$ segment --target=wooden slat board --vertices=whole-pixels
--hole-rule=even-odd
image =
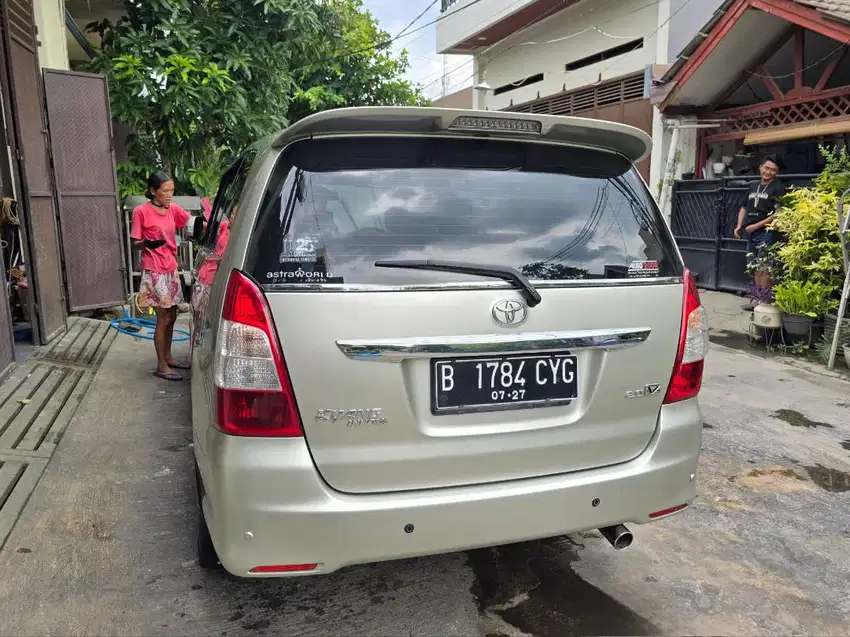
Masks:
[[[96,372],[116,334],[107,322],[80,318],[70,318],[67,334],[49,345],[39,349],[0,386],[0,549],[4,543],[59,443],[92,381]]]
[[[1,549],[35,487],[47,464],[47,460],[43,459],[16,457],[0,454],[0,547]]]

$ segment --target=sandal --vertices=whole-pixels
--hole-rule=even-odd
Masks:
[[[191,365],[187,363],[173,362],[174,363],[169,363],[169,367],[174,368],[172,369],[182,370],[186,371],[191,370]]]
[[[173,381],[175,382],[184,380],[182,376],[172,371],[168,373],[156,371],[154,374],[157,377],[169,381]]]

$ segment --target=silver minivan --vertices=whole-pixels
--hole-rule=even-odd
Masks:
[[[685,268],[666,223],[634,166],[651,150],[647,134],[626,125],[587,119],[516,113],[405,107],[371,107],[328,111],[309,117],[248,150],[223,177],[201,244],[192,299],[192,405],[199,509],[198,562],[247,578],[325,574],[349,565],[463,550],[597,529],[619,550],[633,541],[626,523],[645,524],[681,511],[692,501],[703,426],[698,400],[708,342],[707,320],[693,278]]]

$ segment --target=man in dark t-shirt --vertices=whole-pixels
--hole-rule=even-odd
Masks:
[[[777,178],[779,167],[777,159],[773,156],[768,156],[762,162],[760,168],[761,180],[752,184],[748,190],[747,197],[739,212],[737,225],[734,231],[735,238],[741,239],[742,231],[746,233],[748,242],[747,251],[748,263],[764,255],[765,251],[776,239],[775,234],[770,229],[774,219],[774,215],[786,190],[784,184]],[[771,283],[768,273],[755,273],[755,286],[767,287]],[[745,309],[749,310],[754,307],[754,303],[749,303]]]

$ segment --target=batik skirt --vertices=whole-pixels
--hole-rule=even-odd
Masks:
[[[166,309],[176,307],[184,302],[181,280],[177,270],[170,273],[160,273],[144,271],[142,275],[138,297],[138,306],[145,309],[150,307]]]

